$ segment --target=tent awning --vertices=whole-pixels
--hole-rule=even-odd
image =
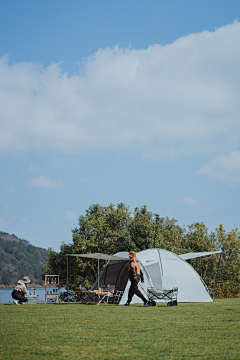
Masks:
[[[121,260],[128,261],[129,259],[124,257],[120,257],[115,255],[110,255],[99,253],[93,253],[91,254],[67,254],[67,256],[72,256],[88,258],[98,259],[105,260]]]
[[[188,253],[180,255],[177,255],[184,260],[192,259],[194,258],[210,255],[220,253],[223,251],[215,251],[211,252],[204,252]]]

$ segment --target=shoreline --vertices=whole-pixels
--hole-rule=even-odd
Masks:
[[[13,284],[9,285],[0,284],[0,288],[14,288],[17,286]],[[35,288],[40,287],[44,287],[44,285],[41,285],[33,283],[34,284],[29,283],[28,286],[29,287],[37,287]]]

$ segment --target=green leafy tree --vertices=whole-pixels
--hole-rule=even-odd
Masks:
[[[107,207],[103,207],[97,204],[90,206],[86,212],[85,216],[80,216],[78,227],[72,230],[73,237],[73,243],[70,245],[63,244],[60,249],[60,254],[49,248],[49,260],[45,264],[43,270],[44,274],[51,274],[55,273],[60,275],[61,284],[65,286],[67,282],[66,263],[66,254],[93,253],[100,253],[113,254],[122,251],[127,251],[135,246],[131,238],[129,229],[131,221],[131,214],[128,208],[124,204],[120,204],[115,207],[111,204]],[[97,280],[97,261],[93,259],[89,259],[76,257],[69,257],[69,285],[71,289],[76,290],[80,283],[88,288]],[[100,260],[100,271],[102,271],[105,262]]]
[[[217,251],[218,249],[214,233],[208,234],[208,230],[204,223],[194,223],[188,227],[188,231],[185,235],[183,242],[184,253],[193,252],[204,252]],[[215,277],[217,270],[219,254],[216,255],[214,255],[203,257],[201,257],[189,260],[189,262],[202,278],[206,285],[209,289],[213,290],[214,287]]]
[[[240,234],[237,229],[232,230],[232,231],[227,233],[221,224],[216,230],[216,235],[215,240],[218,246],[222,251],[221,261],[217,280],[216,287],[216,297],[236,297],[240,295]]]
[[[239,296],[239,249],[240,235],[236,229],[229,233],[225,232],[222,225],[214,232],[209,233],[204,223],[194,223],[187,228],[179,226],[176,219],[163,218],[156,214],[149,212],[146,206],[137,208],[132,215],[128,207],[121,203],[116,206],[111,204],[105,208],[97,204],[89,207],[84,216],[80,216],[78,226],[72,230],[73,243],[69,244],[62,244],[59,254],[49,248],[49,259],[44,265],[42,274],[59,274],[62,286],[67,284],[67,259],[66,254],[92,253],[99,253],[114,254],[121,251],[135,250],[136,252],[150,248],[161,248],[180,254],[191,252],[206,252],[219,250],[223,251],[220,269],[218,275],[215,291],[216,297]],[[69,288],[74,292],[81,284],[89,289],[97,279],[97,260],[75,257],[68,257],[69,269]],[[213,289],[219,261],[219,254],[206,257],[202,257],[190,260],[189,262],[199,274],[209,288]],[[100,261],[100,273],[106,264],[104,261]]]
[[[135,244],[134,250],[139,251],[146,249],[153,248],[159,248],[168,250],[174,252],[178,254],[182,253],[182,241],[184,237],[185,233],[185,229],[180,227],[175,219],[161,218],[158,214],[154,214],[148,211],[146,206],[135,209],[134,216],[132,220],[131,229],[130,227],[131,236]]]

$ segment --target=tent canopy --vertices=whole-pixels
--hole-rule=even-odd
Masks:
[[[88,258],[98,259],[105,260],[121,260],[128,261],[128,256],[126,257],[122,257],[115,255],[110,255],[99,253],[92,253],[90,254],[67,254],[67,256],[72,256]]]
[[[214,251],[212,252],[202,252],[188,253],[180,255],[178,256],[184,260],[187,260],[199,257],[215,254],[223,252],[221,251]]]

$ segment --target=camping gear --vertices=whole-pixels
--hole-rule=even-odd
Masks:
[[[96,304],[98,305],[102,303],[103,302],[106,306],[108,303],[109,297],[114,297],[114,289],[113,290],[113,291],[107,289],[105,290],[100,290],[102,291],[96,290],[93,291],[89,290],[81,291],[77,291],[78,294],[86,294],[86,295],[82,301],[83,304],[84,302],[87,304],[91,301]],[[112,287],[114,288],[114,286]],[[97,298],[97,302],[96,300]]]
[[[56,297],[48,297],[47,300],[48,305],[49,303],[53,304],[51,303],[56,303]]]
[[[117,290],[114,295],[114,304],[117,303],[115,304],[119,304],[120,301],[123,295],[124,291]]]
[[[197,272],[193,269],[191,265],[179,256],[169,251],[161,249],[147,249],[136,254],[139,261],[144,277],[144,283],[141,283],[141,287],[146,294],[148,288],[151,288],[163,290],[168,289],[178,288],[177,302],[210,302],[212,301],[207,288],[203,281]],[[100,275],[99,280],[100,283],[108,283],[115,284],[115,291],[123,291],[123,293],[119,303],[121,305],[127,302],[128,292],[130,285],[130,281],[128,281],[128,273],[127,268],[129,259],[128,259],[128,252],[120,252],[114,255],[126,259],[117,261],[110,260]],[[188,256],[188,259],[195,257],[205,256],[218,253],[220,252],[203,252],[205,253],[189,254],[183,254]],[[143,303],[135,294],[131,303],[134,304]],[[170,300],[162,298],[164,299],[156,299],[156,302],[167,302]],[[92,290],[97,289],[97,282],[93,285]]]
[[[100,297],[100,301],[96,304],[98,305],[102,302],[104,302],[107,306],[109,299],[109,297],[114,297],[115,286],[114,285],[110,285],[109,287],[110,288],[105,291],[99,292],[101,293],[97,292],[98,297],[99,295]],[[104,301],[105,297],[107,299]]]
[[[98,261],[98,272],[97,289],[100,290],[99,281],[99,262],[100,258],[102,260],[124,260],[125,262],[125,258],[122,258],[116,255],[110,255],[98,253],[95,253],[91,254],[66,254],[67,258],[67,284],[68,300],[69,303],[69,291],[68,272],[68,257],[71,256],[80,257],[97,259]],[[92,287],[91,291],[93,289]]]
[[[213,301],[209,294],[206,286],[200,276],[186,260],[188,259],[220,253],[221,251],[194,253],[190,253],[181,255],[177,255],[169,251],[161,249],[147,249],[136,254],[139,261],[144,278],[144,283],[141,283],[141,287],[146,295],[149,288],[160,290],[169,290],[178,287],[177,302],[209,302]],[[109,260],[101,274],[98,273],[98,279],[90,290],[93,292],[100,288],[99,284],[110,284],[115,286],[115,290],[113,298],[113,302],[118,303],[122,305],[127,302],[128,292],[130,285],[128,278],[128,252],[120,252],[114,255],[98,254],[69,254],[66,256],[78,256],[98,259],[98,264],[100,259]],[[134,295],[131,304],[143,303],[138,297]],[[153,301],[160,302],[169,302],[169,299],[163,297]],[[83,301],[88,302],[91,300],[87,293]]]
[[[27,295],[23,295],[29,300],[25,303],[28,304],[38,304],[39,302],[39,295],[33,295],[33,293],[30,293],[30,295],[26,294]]]
[[[151,288],[148,288],[148,299],[151,305],[156,305],[156,302],[153,300],[166,300],[168,301],[167,305],[170,306],[177,306],[177,296],[178,290],[179,289],[175,288],[169,290],[165,289],[163,290]]]
[[[45,275],[45,286],[44,284],[45,290],[45,303],[52,303],[52,299],[51,301],[48,301],[49,294],[50,295],[56,295],[56,301],[57,299],[59,304],[60,287],[59,276],[60,275]],[[54,297],[50,296],[51,299]],[[56,302],[55,300],[54,302]],[[48,289],[50,290],[47,290]]]

